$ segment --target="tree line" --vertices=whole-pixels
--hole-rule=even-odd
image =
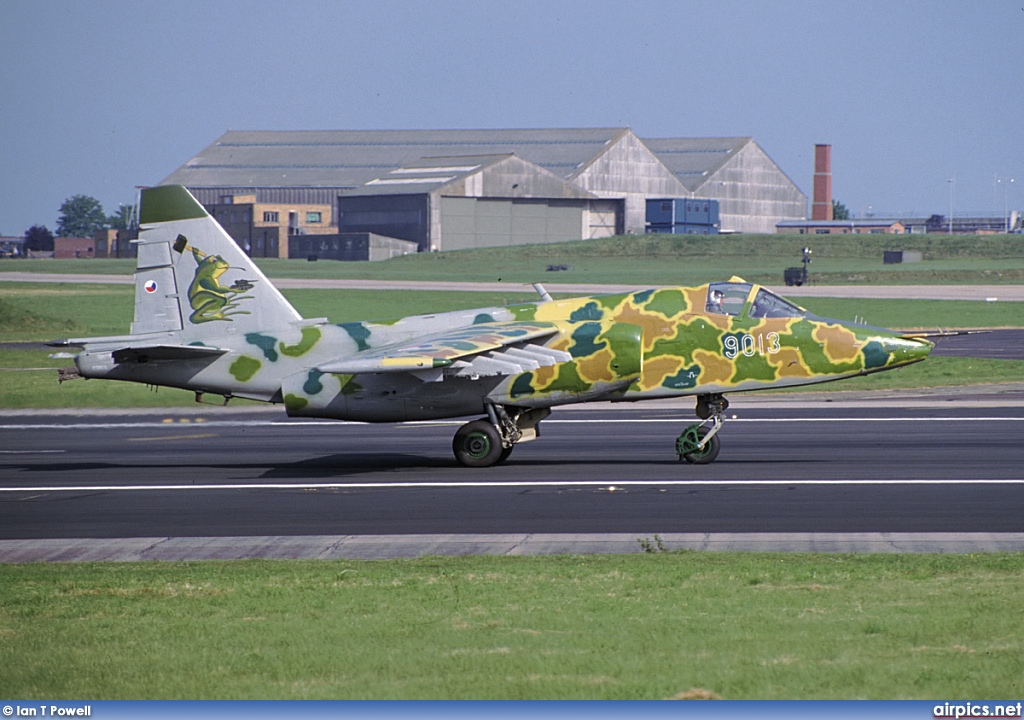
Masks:
[[[100,202],[94,197],[79,194],[66,199],[61,206],[55,236],[66,237],[93,237],[97,231],[108,229],[130,230],[134,222],[134,206],[120,203],[116,213],[110,216],[105,213]],[[53,251],[55,234],[44,225],[34,225],[25,232],[25,250],[46,251]]]

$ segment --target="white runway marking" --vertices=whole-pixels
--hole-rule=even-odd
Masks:
[[[42,450],[0,450],[0,454],[14,455],[31,454],[44,454],[53,453],[57,454],[66,452],[65,450],[59,449],[44,449]]]
[[[312,483],[299,481],[292,483],[159,484],[149,485],[66,485],[14,487],[0,488],[0,493],[33,492],[112,492],[135,491],[206,491],[229,490],[342,490],[451,489],[485,488],[490,489],[527,488],[594,488],[613,492],[627,488],[644,487],[738,486],[776,486],[899,485],[1005,485],[1024,484],[1024,478],[1012,479],[921,479],[887,480],[692,480],[555,481],[433,481],[411,482],[344,482]]]

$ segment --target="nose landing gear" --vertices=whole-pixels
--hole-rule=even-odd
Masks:
[[[680,461],[685,460],[692,464],[709,464],[717,458],[720,448],[720,442],[717,435],[724,422],[724,413],[729,404],[725,397],[720,394],[698,395],[695,413],[703,422],[688,426],[677,439],[675,445]]]

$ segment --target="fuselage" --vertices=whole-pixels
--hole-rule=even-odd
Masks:
[[[924,359],[933,345],[886,330],[816,317],[764,288],[735,279],[730,282],[558,300],[409,317],[390,322],[331,323],[310,321],[243,334],[231,333],[231,322],[222,323],[226,332],[191,343],[223,349],[219,356],[179,359],[143,358],[137,362],[114,362],[109,345],[91,342],[75,360],[83,376],[124,380],[285,404],[288,414],[383,422],[463,416],[483,412],[487,403],[523,407],[545,407],[600,399],[622,401],[744,391],[818,383],[897,367]],[[428,376],[402,372],[332,373],[316,369],[340,358],[351,358],[466,328],[468,338],[514,320],[551,328],[549,335],[489,352],[492,361],[455,362]],[[189,342],[178,333],[146,335],[151,344]]]

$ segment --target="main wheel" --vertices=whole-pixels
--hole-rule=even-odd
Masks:
[[[720,443],[717,434],[710,438],[703,447],[683,454],[681,457],[691,464],[708,464],[714,461],[718,456],[720,449]],[[710,431],[711,427],[701,426],[695,429],[698,441],[702,441]]]
[[[501,438],[496,427],[487,420],[476,420],[463,425],[456,433],[453,440],[453,452],[458,462],[464,466],[471,467],[488,467],[505,459],[508,455],[502,445]]]

